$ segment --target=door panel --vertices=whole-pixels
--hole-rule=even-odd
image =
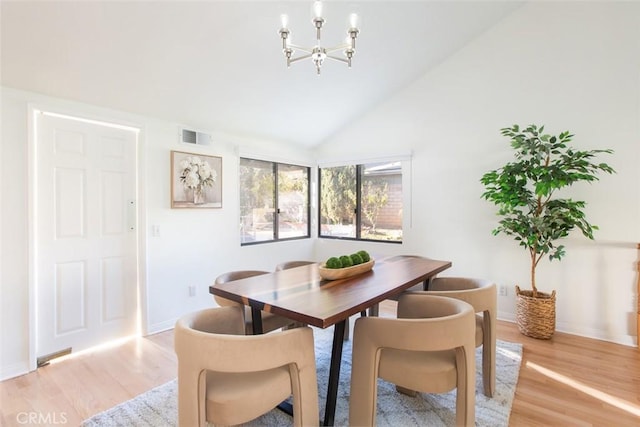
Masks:
[[[102,260],[102,281],[103,303],[103,322],[108,322],[121,319],[125,317],[127,312],[127,308],[125,303],[127,296],[125,265],[127,260],[123,257],[111,257]]]
[[[103,210],[102,213],[102,232],[103,236],[112,235],[118,236],[126,232],[125,226],[126,220],[126,206],[124,202],[126,199],[126,175],[119,172],[104,171],[101,176],[102,190],[103,197],[101,205]]]
[[[137,132],[55,116],[40,114],[38,118],[38,129],[36,147],[37,183],[36,233],[37,293],[37,356],[43,356],[71,347],[75,352],[114,339],[133,334],[137,331],[137,277],[136,226],[130,224],[131,206],[135,206],[136,186],[136,156]]]
[[[85,175],[85,171],[80,169],[60,168],[54,170],[55,177],[54,194],[54,208],[56,224],[54,229],[55,233],[55,238],[58,240],[66,238],[82,238],[84,234],[85,224],[84,213]]]
[[[85,313],[86,311],[84,303],[86,299],[85,262],[73,262],[57,263],[55,266],[55,306],[61,308],[65,308],[65,310],[56,310],[55,328],[55,335],[61,335],[84,330],[87,326]]]

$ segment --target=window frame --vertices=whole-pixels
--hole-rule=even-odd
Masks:
[[[273,212],[273,239],[244,242],[242,240],[242,235],[240,235],[240,242],[241,246],[248,246],[261,244],[306,239],[311,238],[311,185],[311,167],[304,165],[279,161],[268,160],[254,157],[244,156],[239,156],[239,173],[243,160],[262,162],[271,164],[271,169],[274,177]],[[279,237],[280,233],[280,219],[281,209],[279,205],[280,198],[279,189],[279,165],[286,166],[292,166],[306,171],[306,215],[306,235],[290,237]],[[242,185],[239,181],[239,189],[242,193]],[[240,215],[240,220],[242,224],[242,215]],[[243,198],[239,197],[239,203]],[[238,176],[240,182],[240,173]]]
[[[317,212],[317,217],[318,221],[317,228],[317,234],[318,238],[326,239],[341,240],[357,241],[381,243],[403,244],[404,238],[404,217],[402,221],[402,240],[389,240],[362,238],[362,217],[363,213],[362,204],[362,181],[363,169],[369,164],[381,162],[378,160],[375,161],[364,161],[336,164],[319,165],[317,173],[317,203],[318,207]],[[356,197],[355,218],[356,222],[355,227],[355,237],[343,236],[322,235],[322,170],[331,168],[355,165],[356,169],[355,173]],[[405,172],[402,160],[400,169],[402,181],[404,182]],[[403,205],[405,198],[405,190],[403,185],[402,193],[403,197]],[[386,159],[381,161],[388,161]]]

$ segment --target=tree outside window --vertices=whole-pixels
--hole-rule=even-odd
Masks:
[[[356,206],[357,208],[356,165],[348,166],[328,168],[321,168],[320,171],[320,236],[345,237],[356,238]]]

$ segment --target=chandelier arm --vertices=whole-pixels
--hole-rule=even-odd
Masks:
[[[351,44],[349,44],[345,43],[334,47],[326,48],[325,47],[326,54],[337,51],[342,51],[346,49],[350,49],[352,47]]]
[[[303,55],[295,58],[291,58],[289,62],[292,63],[302,60],[310,58],[312,55],[310,54],[306,54],[308,55]]]
[[[349,64],[349,61],[346,59],[339,57],[337,57],[328,55],[327,54],[326,59],[331,59],[337,61],[343,62]]]
[[[305,52],[310,54],[313,52],[313,48],[309,48],[292,44],[289,44],[288,46],[289,48]]]

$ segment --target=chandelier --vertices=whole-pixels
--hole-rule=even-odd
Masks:
[[[352,58],[355,53],[355,42],[359,32],[357,25],[358,16],[354,13],[350,14],[349,20],[350,26],[347,31],[347,37],[344,43],[333,47],[324,47],[321,43],[321,30],[325,22],[322,16],[322,1],[315,1],[313,4],[313,17],[312,22],[316,30],[316,44],[312,47],[306,47],[295,45],[291,43],[291,31],[287,28],[288,22],[288,15],[281,15],[282,23],[282,27],[279,31],[282,41],[282,48],[286,59],[287,67],[296,62],[311,58],[316,68],[319,75],[325,58],[346,63],[350,69]],[[342,51],[345,57],[333,56],[331,54],[338,51]],[[301,56],[293,57],[296,51],[305,52]]]

